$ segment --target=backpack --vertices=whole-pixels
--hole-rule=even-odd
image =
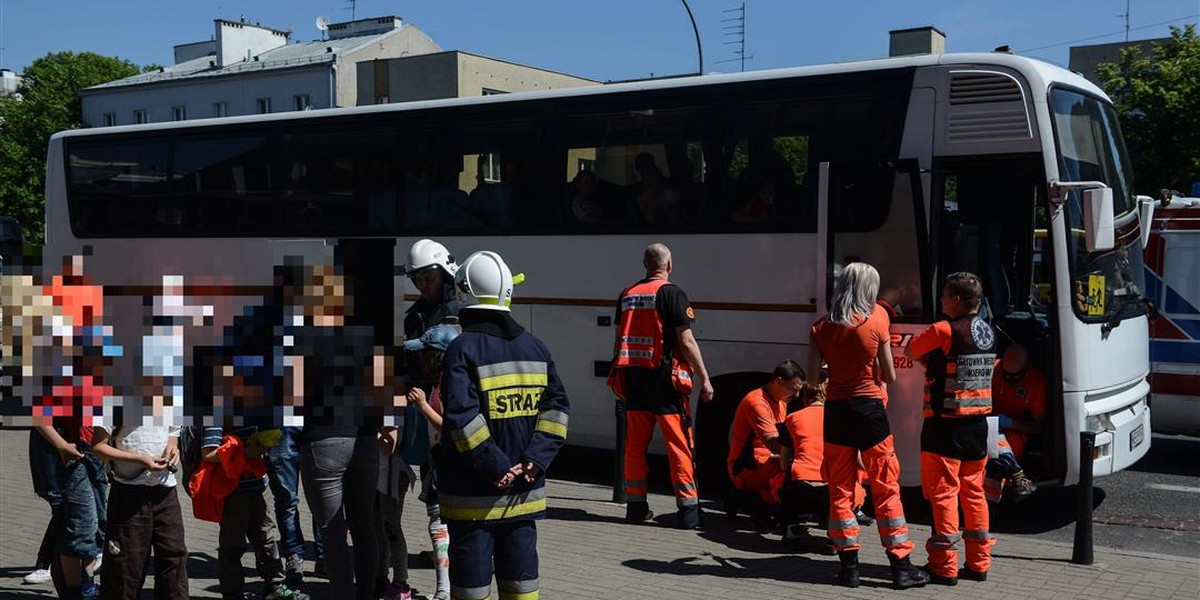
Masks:
[[[181,476],[178,484],[191,496],[190,482],[201,463],[201,443],[199,427],[193,426],[183,426],[180,431],[178,446],[181,466]]]

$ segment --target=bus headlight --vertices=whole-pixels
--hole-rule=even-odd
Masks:
[[[1086,430],[1095,433],[1100,433],[1114,428],[1110,418],[1107,414],[1102,414],[1100,415],[1096,415],[1088,416],[1086,420]]]

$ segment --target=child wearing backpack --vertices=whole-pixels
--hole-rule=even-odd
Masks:
[[[423,372],[429,377],[429,381],[423,382],[432,388],[428,397],[420,386],[413,386],[406,399],[419,410],[429,424],[430,448],[437,447],[442,426],[442,406],[440,400],[440,385],[442,377],[442,361],[447,347],[462,330],[456,325],[440,325],[429,329],[418,339],[405,341],[405,350],[419,353]],[[431,454],[422,468],[421,492],[419,497],[426,505],[429,522],[429,533],[435,556],[436,590],[430,600],[448,600],[450,596],[449,569],[449,536],[446,524],[441,520],[436,487],[436,471],[432,468],[433,458]]]
[[[150,554],[153,548],[155,598],[161,600],[186,600],[189,596],[188,580],[186,568],[187,554],[182,513],[177,492],[177,482],[174,472],[178,459],[179,427],[158,424],[148,425],[127,417],[122,425],[99,424],[94,428],[93,453],[107,461],[110,486],[108,505],[107,539],[100,571],[103,582],[99,599],[136,600],[144,583]]]

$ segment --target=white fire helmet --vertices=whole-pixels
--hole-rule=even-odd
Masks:
[[[407,261],[405,265],[405,274],[410,277],[419,271],[432,267],[439,267],[452,277],[458,269],[453,257],[445,246],[435,241],[428,239],[421,239],[413,244],[410,248]]]
[[[455,278],[455,286],[459,305],[461,309],[474,308],[509,312],[513,294],[513,286],[525,280],[523,274],[513,275],[503,259],[496,252],[486,251],[479,251],[468,257],[458,269]]]

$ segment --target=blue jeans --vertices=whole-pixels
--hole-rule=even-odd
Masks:
[[[56,559],[58,551],[55,543],[60,521],[59,515],[62,502],[62,494],[60,490],[59,472],[62,468],[61,459],[50,443],[35,429],[30,431],[29,452],[30,471],[33,479],[33,488],[36,494],[50,505],[51,518],[48,523],[37,554],[36,567],[40,569],[48,568]]]
[[[80,450],[85,452],[84,457],[61,468],[60,475],[62,502],[59,515],[60,527],[58,539],[59,553],[63,555],[89,559],[101,555],[104,543],[106,526],[107,479],[100,461],[90,453],[90,446],[80,444]]]
[[[280,555],[285,558],[295,555],[304,556],[304,540],[298,511],[299,495],[299,465],[300,455],[296,440],[301,427],[283,427],[283,434],[278,444],[269,451],[267,458],[269,483],[274,499],[274,509],[279,532]],[[314,518],[312,525],[313,541],[316,561],[324,561],[324,550],[319,528]]]

